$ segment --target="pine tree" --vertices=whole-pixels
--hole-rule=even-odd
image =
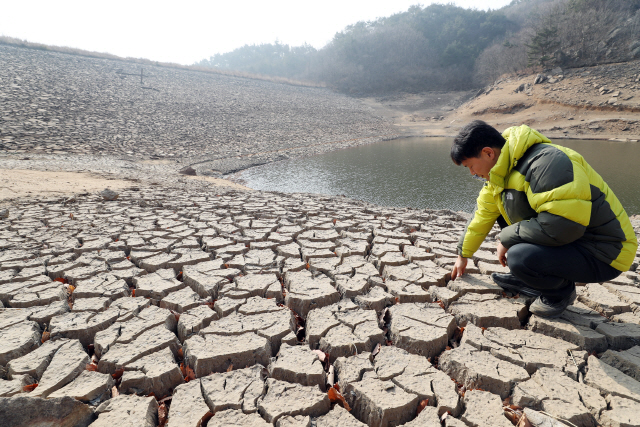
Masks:
[[[545,67],[550,63],[555,62],[554,53],[560,45],[557,34],[558,32],[557,27],[550,25],[546,25],[537,31],[530,44],[524,44],[528,49],[527,53],[528,59],[528,66],[539,65]]]

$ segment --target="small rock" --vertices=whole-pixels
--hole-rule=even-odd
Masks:
[[[192,176],[196,176],[197,174],[196,170],[190,166],[189,166],[182,168],[179,172],[180,174],[185,175]]]
[[[544,83],[547,79],[547,77],[543,74],[537,74],[534,80],[534,85],[536,84],[540,84]]]
[[[114,201],[119,198],[119,193],[116,192],[108,188],[106,188],[106,189],[100,192],[100,194],[105,201]]]
[[[0,415],[3,425],[19,427],[40,426],[70,426],[85,427],[92,423],[93,417],[93,410],[87,405],[77,400],[70,397],[66,397],[51,399],[46,399],[23,394],[9,398],[4,397],[0,398]]]

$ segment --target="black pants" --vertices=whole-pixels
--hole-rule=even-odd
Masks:
[[[551,297],[563,297],[568,295],[574,288],[573,282],[595,283],[611,280],[621,274],[620,271],[595,258],[587,251],[575,243],[555,247],[538,245],[529,243],[523,243],[515,245],[508,249],[507,256],[507,262],[512,274],[527,283],[530,287],[540,291],[545,295]]]

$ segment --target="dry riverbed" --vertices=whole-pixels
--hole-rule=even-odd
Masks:
[[[456,256],[456,243],[469,214],[455,212],[386,208],[340,197],[257,192],[220,179],[220,174],[291,156],[308,155],[402,135],[455,131],[435,109],[450,108],[445,114],[462,114],[473,102],[468,94],[451,94],[430,108],[421,97],[360,101],[322,89],[285,86],[230,77],[148,67],[144,89],[130,75],[129,63],[0,46],[6,66],[1,71],[0,169],[3,185],[0,203],[0,417],[4,425],[135,426],[508,426],[524,414],[533,425],[555,425],[552,416],[580,425],[636,425],[640,404],[640,278],[637,258],[631,271],[608,283],[580,285],[578,301],[557,320],[540,319],[528,312],[529,299],[506,294],[490,280],[490,272],[504,271],[495,257],[495,228],[462,278],[451,281],[449,272]],[[401,109],[413,111],[413,120],[398,113]],[[418,120],[426,108],[434,119]],[[640,217],[631,219],[640,235]]]
[[[1,213],[0,239],[0,325],[0,415],[7,425],[32,425],[46,419],[60,425],[112,425],[122,422],[153,427],[168,420],[168,426],[194,426],[212,416],[207,425],[435,425],[448,413],[446,425],[511,425],[503,415],[505,398],[521,413],[524,407],[532,419],[544,415],[530,411],[540,410],[582,426],[622,419],[640,410],[639,318],[638,314],[640,276],[634,270],[609,283],[579,286],[579,300],[558,320],[548,321],[528,314],[529,299],[505,295],[487,276],[503,269],[497,262],[492,241],[485,242],[463,279],[449,281],[457,239],[467,215],[446,211],[387,209],[339,197],[254,192],[220,192],[214,187],[195,191],[170,185],[127,188],[102,195],[89,192],[71,198],[23,199]]]

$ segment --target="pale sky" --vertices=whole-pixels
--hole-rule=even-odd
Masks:
[[[398,0],[326,0],[322,1],[286,0],[209,0],[157,1],[115,0],[106,1],[76,0],[4,0],[0,14],[0,34],[45,44],[72,47],[93,51],[106,52],[125,57],[134,57],[188,65],[217,53],[227,52],[246,44],[271,43],[275,41],[295,46],[307,43],[320,49],[348,25],[405,11],[413,4],[454,3],[464,8],[497,9],[509,4],[511,0],[448,0],[434,1]]]

